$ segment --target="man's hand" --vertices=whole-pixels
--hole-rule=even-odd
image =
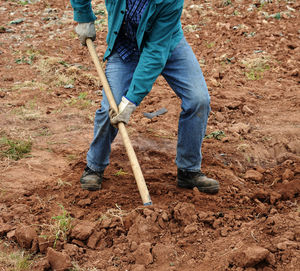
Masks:
[[[94,22],[90,22],[88,23],[78,23],[78,24],[75,29],[76,33],[78,34],[81,44],[86,46],[86,40],[87,38],[91,38],[94,41],[96,38],[96,34]]]
[[[136,108],[136,105],[128,100],[127,98],[123,96],[121,102],[118,107],[119,112],[118,114],[111,108],[109,112],[110,119],[111,123],[115,128],[119,122],[122,122],[126,124],[129,122],[130,116]]]

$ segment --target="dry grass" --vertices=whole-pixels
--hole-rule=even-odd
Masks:
[[[12,251],[12,253],[9,249],[9,245],[4,242],[5,241],[0,241],[0,243],[2,248],[6,246],[8,247],[7,252],[5,249],[1,249],[0,252],[0,271],[20,271],[31,270],[32,262],[33,264],[32,256],[26,252],[22,250]]]
[[[248,80],[259,80],[263,78],[265,72],[271,68],[271,62],[272,62],[268,56],[259,56],[261,57],[254,56],[256,57],[252,57],[242,60],[241,63],[245,68],[245,73],[244,73]]]
[[[47,85],[48,90],[59,87],[62,87],[70,85],[76,85],[76,82],[82,82],[89,86],[93,85],[99,87],[99,81],[97,77],[92,75],[84,70],[82,66],[76,66],[65,62],[63,58],[59,57],[47,56],[41,56],[37,62],[35,67],[39,72],[42,77],[43,82],[42,83],[43,85]]]

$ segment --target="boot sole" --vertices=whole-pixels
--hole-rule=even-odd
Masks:
[[[94,191],[100,190],[101,188],[101,184],[81,184],[81,188],[85,190]]]
[[[207,193],[210,194],[217,194],[219,190],[219,185],[216,185],[208,187],[200,187],[184,183],[177,181],[177,186],[181,188],[194,189],[192,188],[197,187],[197,189],[201,192]]]

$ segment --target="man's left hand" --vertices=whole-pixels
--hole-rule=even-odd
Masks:
[[[118,114],[111,108],[109,112],[110,120],[112,125],[117,128],[118,123],[121,122],[125,123],[126,124],[128,123],[131,115],[135,110],[136,109],[136,105],[128,100],[127,98],[123,96],[121,101],[118,107],[119,112]]]

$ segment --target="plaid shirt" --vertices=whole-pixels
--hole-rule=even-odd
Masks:
[[[124,61],[129,60],[132,54],[139,54],[136,39],[136,35],[139,23],[143,13],[148,3],[148,0],[126,0],[126,4],[127,6],[124,18],[124,20],[119,33],[115,44],[115,48],[120,56]]]

